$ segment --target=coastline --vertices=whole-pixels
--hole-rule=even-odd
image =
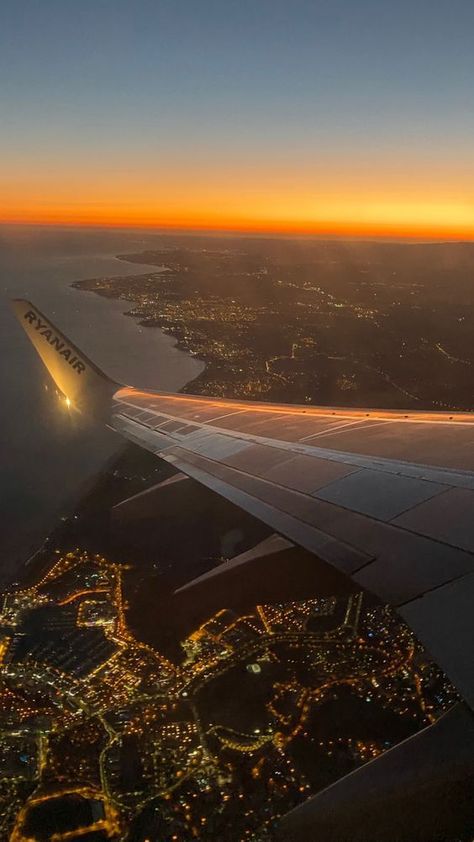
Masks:
[[[206,370],[207,360],[190,347],[177,332],[171,331],[168,326],[159,320],[144,318],[133,310],[134,303],[132,299],[103,288],[104,281],[138,281],[161,273],[165,267],[153,267],[152,272],[142,272],[136,275],[110,275],[106,277],[92,277],[73,280],[68,287],[75,291],[90,293],[114,303],[120,310],[120,316],[128,316],[138,330],[145,328],[157,328],[154,338],[160,341],[157,350],[158,364],[163,352],[168,356],[165,368],[157,367],[159,382],[150,382],[148,377],[141,382],[143,376],[139,366],[138,374],[134,365],[134,374],[122,377],[117,369],[116,376],[122,382],[132,382],[139,387],[181,392],[188,389],[190,385],[200,378]],[[118,369],[127,361],[127,355],[118,351],[112,364]],[[117,254],[114,258],[132,266],[132,262]],[[111,364],[107,363],[106,369],[110,370]],[[181,385],[174,385],[179,380]]]
[[[201,369],[195,376],[188,380],[176,391],[180,392],[188,392],[190,386],[200,380],[206,372],[210,362],[206,356],[193,348],[183,337],[178,329],[173,330],[162,320],[154,318],[145,318],[133,310],[135,301],[122,294],[103,288],[103,278],[86,278],[73,281],[70,285],[73,289],[94,294],[102,298],[129,306],[129,308],[122,311],[122,315],[134,320],[135,324],[141,328],[154,329],[158,330],[163,337],[172,340],[173,347],[200,365]],[[165,270],[170,271],[167,266],[153,268],[153,272],[142,272],[136,275],[127,275],[127,281],[144,281],[152,276],[162,274]],[[131,264],[136,261],[129,261],[125,255],[116,255],[116,259]],[[122,276],[110,276],[107,280],[112,282],[116,280],[123,280]]]

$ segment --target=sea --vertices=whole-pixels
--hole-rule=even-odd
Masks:
[[[68,515],[76,501],[104,467],[125,445],[116,434],[65,408],[55,393],[45,369],[12,313],[9,301],[13,298],[28,298],[108,374],[120,383],[147,388],[177,391],[200,374],[203,364],[177,347],[174,339],[156,328],[143,328],[135,319],[125,316],[128,302],[108,299],[71,287],[74,281],[87,278],[138,274],[158,269],[117,260],[117,254],[144,250],[159,246],[156,234],[123,231],[0,225],[0,587],[19,579],[23,564],[37,549],[60,518]]]

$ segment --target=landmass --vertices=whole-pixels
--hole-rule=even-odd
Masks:
[[[157,266],[157,270],[130,276],[89,279],[76,282],[73,286],[130,303],[127,313],[149,327],[156,326],[175,337],[182,348],[204,361],[207,368],[185,389],[194,393],[239,398],[335,405],[363,405],[400,408],[472,409],[474,350],[474,246],[470,244],[440,244],[354,243],[249,239],[159,238],[162,247],[135,254],[118,255],[122,261]]]

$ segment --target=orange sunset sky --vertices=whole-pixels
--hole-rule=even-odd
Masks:
[[[474,17],[473,4],[459,0],[449,4],[379,4],[371,0],[323,2],[268,0],[219,3],[209,0],[194,4],[180,0],[160,3],[92,2],[71,5],[54,1],[29,6],[29,15],[11,5],[0,26],[1,113],[0,158],[0,222],[181,228],[334,235],[474,239],[474,108],[472,85],[474,62],[470,39]]]

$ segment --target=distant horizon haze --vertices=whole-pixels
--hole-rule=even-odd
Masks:
[[[277,226],[271,227],[263,224],[259,227],[236,223],[232,224],[215,226],[203,223],[156,222],[104,221],[85,220],[77,222],[70,220],[12,220],[0,218],[0,231],[28,230],[77,231],[132,233],[150,235],[202,236],[221,237],[278,238],[300,240],[332,240],[344,242],[391,242],[413,244],[441,244],[445,242],[474,244],[474,228],[463,231],[457,230],[440,230],[426,229],[412,230],[381,228],[374,230],[368,228],[359,230],[327,228]]]

